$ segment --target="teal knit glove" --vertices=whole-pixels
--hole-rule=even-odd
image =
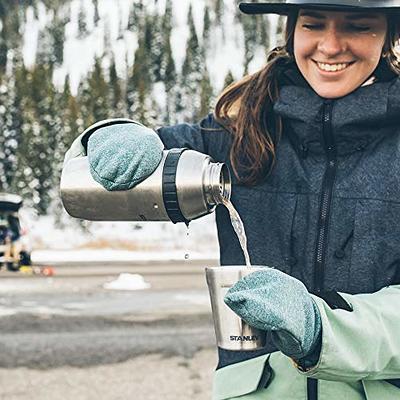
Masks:
[[[152,130],[138,123],[122,123],[99,128],[91,135],[88,141],[87,152],[90,169],[93,179],[99,183],[105,188],[110,191],[130,189],[145,179],[152,174],[159,164],[162,158],[164,146],[157,134]]]
[[[320,342],[321,330],[321,319],[319,311],[303,283],[296,279],[278,270],[267,268],[263,270],[255,272],[238,281],[227,293],[224,299],[225,303],[237,314],[250,325],[266,331],[271,331],[272,341],[281,352],[290,357],[299,360],[310,355]]]

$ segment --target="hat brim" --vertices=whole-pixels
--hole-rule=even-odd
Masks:
[[[372,9],[376,11],[399,11],[399,8],[393,7],[370,7],[338,5],[320,4],[311,3],[295,4],[290,4],[279,2],[273,2],[269,3],[240,3],[239,6],[240,11],[246,14],[252,15],[259,14],[272,14],[287,15],[300,9],[309,8],[313,8],[333,10],[370,10]]]

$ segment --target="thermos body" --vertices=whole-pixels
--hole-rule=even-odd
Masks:
[[[209,156],[192,150],[184,149],[164,150],[162,160],[155,171],[147,178],[132,189],[121,191],[108,191],[92,178],[87,157],[79,157],[71,159],[64,166],[60,186],[61,196],[64,207],[71,216],[82,219],[97,221],[157,221],[188,222],[212,212],[217,204],[221,203],[223,198],[229,199],[231,192],[231,181],[229,171],[225,164],[213,162]]]

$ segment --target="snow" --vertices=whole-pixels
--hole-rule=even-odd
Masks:
[[[165,109],[166,108],[167,98],[165,84],[162,82],[158,82],[153,85],[153,92],[154,98],[161,109]]]
[[[140,274],[121,273],[118,278],[110,282],[103,283],[103,289],[116,290],[141,290],[150,288],[152,286],[144,280],[143,276],[139,275]]]
[[[61,89],[64,83],[66,75],[69,75],[72,94],[76,94],[81,79],[91,70],[94,58],[102,55],[104,51],[104,41],[105,31],[109,31],[112,56],[115,58],[118,76],[125,79],[127,69],[133,65],[135,51],[137,47],[137,35],[125,30],[123,38],[118,40],[118,33],[121,22],[123,27],[127,26],[130,7],[135,3],[130,0],[99,0],[98,7],[100,19],[96,27],[93,23],[94,6],[91,0],[73,0],[70,4],[70,21],[66,26],[66,34],[64,46],[64,62],[62,66],[57,68],[54,73],[54,83]],[[210,56],[206,60],[212,84],[218,90],[222,89],[225,77],[230,69],[235,78],[239,79],[243,74],[243,60],[244,56],[243,35],[241,26],[234,21],[234,16],[236,4],[235,0],[226,0],[225,4],[224,17],[220,27],[211,32],[213,43]],[[186,52],[186,44],[189,34],[187,19],[189,6],[191,5],[197,34],[200,40],[202,36],[205,0],[174,0],[173,5],[173,27],[171,35],[172,52],[177,70],[181,70]],[[28,67],[34,65],[39,29],[43,29],[52,16],[45,9],[42,3],[39,9],[39,20],[35,19],[32,7],[28,7],[26,16],[27,22],[24,31],[23,55],[25,63]],[[88,36],[84,38],[77,38],[78,26],[78,15],[81,3],[83,3],[87,18]],[[158,12],[161,16],[165,8],[165,0],[154,2],[145,2],[149,11]],[[265,61],[265,54],[253,61],[250,72],[254,71],[261,67]],[[271,32],[276,25],[277,18],[271,17],[272,25]]]
[[[32,261],[34,265],[46,265],[92,263],[101,263],[105,264],[109,262],[116,263],[128,263],[139,264],[149,262],[173,262],[185,260],[189,261],[193,260],[200,261],[213,261],[218,260],[218,253],[211,251],[186,253],[178,250],[174,251],[169,250],[159,251],[129,251],[108,249],[90,250],[86,249],[78,250],[34,250],[32,254]]]
[[[129,222],[85,222],[83,227],[74,219],[65,214],[57,224],[53,216],[46,216],[36,217],[29,214],[28,210],[21,210],[23,227],[29,232],[23,238],[24,242],[31,242],[27,247],[33,247],[32,259],[35,264],[43,265],[60,263],[99,262],[115,261],[122,262],[168,261],[197,260],[218,260],[219,256],[215,219],[213,214],[201,218],[190,223],[189,229],[183,224],[174,224],[170,222],[149,222],[145,223]]]
[[[200,257],[209,258],[218,258],[217,234],[213,215],[191,222],[188,236],[186,227],[182,224],[162,223],[90,222],[81,224],[64,213],[61,217],[61,223],[56,223],[54,216],[41,217],[29,216],[30,239],[35,250],[33,256],[37,262],[60,259],[67,260],[103,260],[107,259],[140,260],[151,257],[166,259],[182,259],[186,253],[192,258]],[[63,10],[69,17],[69,23],[65,26],[64,61],[62,66],[55,68],[54,81],[61,90],[65,77],[69,74],[72,94],[76,94],[80,80],[92,67],[94,58],[104,53],[104,33],[109,30],[110,49],[112,54],[105,57],[103,62],[110,62],[109,56],[115,57],[118,76],[125,78],[127,69],[133,65],[135,51],[138,45],[137,34],[125,31],[123,38],[118,39],[119,24],[127,25],[130,8],[136,1],[126,0],[98,0],[100,19],[96,27],[93,23],[94,8],[92,0],[72,0]],[[211,31],[212,45],[206,60],[209,74],[214,88],[221,89],[229,69],[237,80],[243,75],[243,64],[244,52],[242,27],[234,20],[236,0],[226,0],[222,24]],[[171,41],[173,55],[178,70],[181,69],[186,52],[186,43],[189,33],[187,19],[189,6],[192,5],[193,14],[196,30],[200,40],[202,36],[205,0],[173,0],[173,25]],[[36,20],[32,6],[27,8],[26,21],[23,31],[24,38],[23,51],[24,62],[28,67],[34,65],[39,31],[44,29],[54,16],[40,3]],[[85,8],[89,33],[86,37],[78,38],[78,15],[82,3]],[[164,84],[159,83],[152,88],[156,102],[162,106],[166,103]],[[144,4],[162,14],[165,7],[165,0],[149,1]],[[251,64],[251,70],[255,70],[263,64],[265,55],[260,51]]]

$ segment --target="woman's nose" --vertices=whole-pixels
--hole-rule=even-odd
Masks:
[[[329,30],[323,33],[322,32],[319,42],[318,50],[325,55],[331,57],[338,55],[346,50],[345,41],[341,34],[336,30]]]

